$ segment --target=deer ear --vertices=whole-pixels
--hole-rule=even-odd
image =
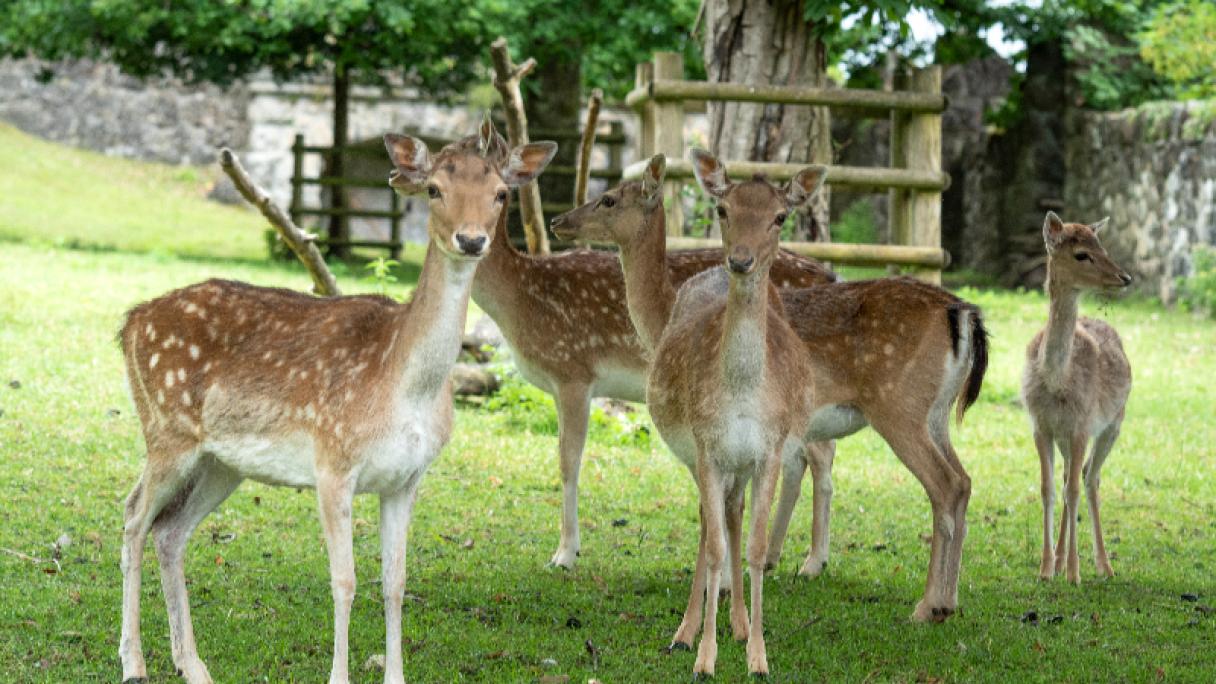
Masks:
[[[799,208],[805,206],[816,194],[822,186],[827,174],[827,167],[820,165],[813,165],[800,170],[797,175],[788,182],[786,189],[785,201],[790,208]]]
[[[1046,216],[1043,226],[1043,235],[1046,246],[1050,249],[1054,249],[1058,245],[1064,234],[1064,224],[1060,217],[1050,210]]]
[[[661,198],[661,191],[666,169],[666,159],[664,154],[658,153],[651,158],[641,177],[643,200],[652,207],[655,201]]]
[[[511,187],[523,185],[533,180],[540,175],[556,154],[558,147],[556,143],[546,141],[522,145],[512,150],[509,155],[506,168],[502,172],[503,181]]]
[[[1092,231],[1097,234],[1105,228],[1109,224],[1110,217],[1105,217],[1097,222],[1089,226]]]
[[[707,151],[697,148],[693,148],[690,153],[695,173],[698,183],[707,194],[716,198],[720,198],[724,196],[730,184],[724,165],[720,161]]]
[[[389,185],[404,192],[420,192],[431,171],[431,160],[426,144],[419,139],[408,135],[386,134],[384,140],[387,151],[395,167],[389,177]]]

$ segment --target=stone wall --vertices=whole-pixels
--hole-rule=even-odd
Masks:
[[[1177,279],[1190,274],[1192,249],[1198,244],[1216,245],[1216,100],[1203,103],[1163,103],[1115,113],[1073,113],[1068,122],[1066,206],[1065,220],[1092,222],[1108,215],[1112,219],[1103,241],[1114,258],[1141,280],[1141,288],[1169,302],[1174,298]]]
[[[211,86],[187,86],[173,79],[155,79],[145,82],[122,74],[114,65],[84,61],[56,63],[27,59],[19,60],[0,60],[0,119],[36,136],[108,154],[178,164],[201,164],[213,162],[221,144],[245,150],[250,138],[250,121],[248,117],[249,89],[240,85],[226,90]]]

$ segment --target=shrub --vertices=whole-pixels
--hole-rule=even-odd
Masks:
[[[1192,252],[1193,270],[1189,277],[1179,279],[1178,284],[1179,303],[1188,310],[1203,312],[1210,316],[1216,317],[1216,248],[1202,245],[1194,248]]]

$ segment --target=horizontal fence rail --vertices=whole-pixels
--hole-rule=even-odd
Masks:
[[[636,108],[650,101],[676,101],[693,100],[774,103],[842,107],[885,112],[898,111],[913,113],[939,113],[946,110],[948,99],[940,93],[881,91],[837,88],[817,88],[790,86],[756,85],[688,81],[661,79],[635,89],[626,96],[625,104]]]
[[[936,192],[944,191],[950,184],[950,174],[941,172],[875,167],[828,166],[827,184],[856,188],[885,190],[891,188]],[[789,180],[809,164],[802,164],[732,161],[727,163],[728,174],[739,179],[761,174],[772,180]],[[683,159],[667,161],[666,177],[673,179],[690,179],[695,177],[691,161]],[[630,165],[624,169],[623,176],[624,180],[635,180],[640,177],[649,161],[645,160]]]
[[[940,270],[950,265],[951,258],[948,252],[941,248],[904,245],[883,245],[838,243],[782,242],[779,247],[793,253],[825,261],[845,263],[862,266],[878,266],[895,265]],[[672,250],[721,247],[722,243],[720,239],[668,236],[667,245]]]

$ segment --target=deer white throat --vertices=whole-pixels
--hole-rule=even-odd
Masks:
[[[1079,291],[1073,288],[1055,285],[1049,281],[1048,288],[1050,300],[1049,316],[1039,360],[1044,372],[1044,379],[1049,388],[1062,389],[1067,381],[1068,369],[1072,354],[1078,314]]]

